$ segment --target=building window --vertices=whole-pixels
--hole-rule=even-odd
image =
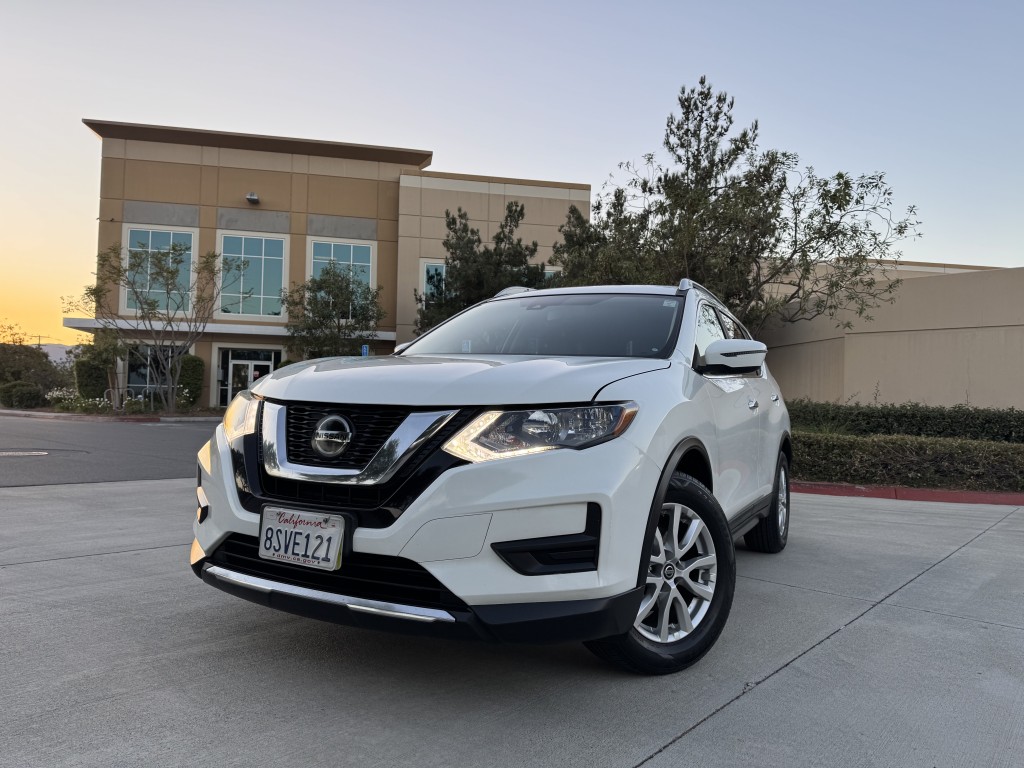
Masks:
[[[346,270],[354,280],[357,280],[371,287],[372,273],[372,246],[368,244],[316,240],[312,240],[311,276],[318,278],[329,264],[334,264],[343,274]]]
[[[562,271],[560,267],[555,267],[545,266],[543,274],[544,280],[546,282],[552,279]]]
[[[257,316],[280,316],[282,312],[282,301],[281,296],[283,285],[285,242],[283,238],[235,234],[223,234],[221,245],[223,263],[221,309],[223,313]]]
[[[144,297],[155,301],[157,310],[188,311],[190,302],[193,233],[182,231],[130,227],[128,233],[129,269],[135,268],[131,279],[134,289],[127,290],[126,307],[130,310],[140,310],[140,298]],[[177,285],[173,284],[167,273],[161,271],[164,267],[176,265]]]
[[[446,270],[446,265],[442,262],[428,262],[423,264],[422,281],[421,291],[425,302],[429,302],[433,300],[438,292],[443,289]]]

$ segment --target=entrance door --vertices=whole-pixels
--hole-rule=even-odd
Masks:
[[[281,359],[282,351],[269,349],[222,348],[220,352],[218,377],[219,390],[218,401],[221,407],[226,407],[236,394],[249,388],[258,380],[274,371]]]
[[[248,389],[260,378],[272,372],[272,363],[245,361],[231,361],[231,367],[229,400],[242,391]]]
[[[251,383],[252,368],[253,363],[246,361],[242,362],[232,361],[231,365],[230,382],[229,402],[241,391],[248,389]]]

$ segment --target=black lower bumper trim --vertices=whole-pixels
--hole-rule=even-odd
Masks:
[[[612,597],[585,600],[472,606],[446,611],[454,621],[419,621],[371,610],[356,608],[281,591],[256,588],[219,577],[210,564],[206,562],[195,569],[207,584],[244,599],[301,616],[345,625],[410,634],[478,639],[514,643],[551,643],[584,641],[624,633],[633,625],[642,595],[640,588]]]

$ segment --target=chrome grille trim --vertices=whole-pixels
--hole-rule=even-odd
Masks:
[[[345,469],[294,464],[288,461],[286,443],[286,406],[265,401],[262,406],[261,438],[264,469],[270,475],[299,481],[359,485],[383,483],[392,477],[423,443],[445,426],[459,411],[455,410],[427,412],[414,412],[409,414],[363,469]]]

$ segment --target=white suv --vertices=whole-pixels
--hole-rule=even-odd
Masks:
[[[714,644],[729,615],[735,582],[734,538],[744,534],[747,547],[768,553],[783,550],[788,535],[790,439],[788,413],[764,361],[766,351],[710,292],[684,279],[679,287],[625,286],[506,292],[466,310],[388,357],[319,359],[282,368],[234,399],[214,437],[199,453],[199,503],[190,563],[205,582],[237,596],[301,615],[372,628],[477,636],[492,640],[539,642],[584,641],[598,655],[639,673],[670,673],[696,662]]]

